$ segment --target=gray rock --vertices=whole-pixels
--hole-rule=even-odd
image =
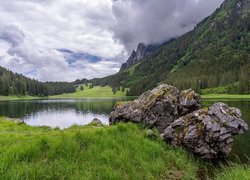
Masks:
[[[118,122],[126,122],[143,123],[150,128],[157,128],[161,135],[162,139],[174,145],[182,146],[200,156],[203,158],[208,159],[222,158],[227,156],[230,152],[233,144],[233,137],[231,136],[244,133],[248,128],[247,124],[244,121],[240,110],[236,108],[231,108],[223,103],[217,103],[211,106],[206,110],[201,109],[201,100],[200,96],[190,89],[184,91],[180,91],[175,87],[163,84],[150,91],[144,93],[137,99],[129,103],[118,105],[110,115],[110,124],[114,124]]]
[[[126,122],[130,121],[137,123],[141,122],[145,124],[150,128],[156,127],[160,131],[158,132],[163,132],[166,127],[167,127],[182,115],[185,115],[198,109],[201,107],[201,100],[200,96],[193,91],[192,90],[188,90],[180,92],[177,88],[164,84],[162,84],[156,88],[151,91],[148,91],[142,94],[139,98],[132,102],[125,104],[117,106],[110,116],[110,124],[114,124],[121,121]]]
[[[90,124],[89,122],[89,125],[102,126],[103,125],[102,121],[97,118],[94,118],[91,122]]]
[[[15,123],[16,124],[24,124],[26,123],[22,120],[17,118],[12,118],[4,117],[4,120],[7,121],[11,121]]]
[[[162,136],[165,141],[169,142],[174,145],[182,146],[184,147],[205,159],[211,159],[222,158],[226,157],[230,153],[233,143],[232,135],[241,134],[247,130],[248,126],[241,117],[241,113],[239,109],[233,108],[229,108],[226,104],[222,103],[216,103],[208,108],[208,110],[198,110],[191,113],[178,119],[165,129]]]
[[[201,99],[200,95],[196,94],[193,90],[189,89],[190,90],[185,90],[180,93],[179,102],[180,106],[179,104],[181,111],[181,115],[184,115],[192,112],[196,110],[201,108]]]
[[[111,112],[109,120],[111,125],[117,122],[122,122],[120,121],[126,122],[130,121],[136,123],[142,122],[143,116],[143,106],[136,102],[130,102],[125,104],[119,105],[115,108],[115,111]]]

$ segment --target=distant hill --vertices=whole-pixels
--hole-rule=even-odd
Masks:
[[[194,28],[194,30],[168,43],[158,46],[153,52],[148,54],[144,53],[140,58],[135,58],[134,61],[127,61],[122,67],[120,72],[114,75],[99,79],[92,79],[94,85],[109,85],[113,87],[124,86],[130,88],[130,95],[137,95],[155,86],[160,82],[163,82],[174,85],[181,89],[192,88],[198,91],[201,89],[211,88],[221,86],[226,87],[228,93],[250,93],[250,4],[250,0],[226,0],[213,14],[205,19]],[[132,57],[137,57],[137,51],[133,51]]]
[[[0,95],[8,96],[9,95],[18,95],[43,96],[54,95],[66,93],[71,93],[76,91],[76,90],[73,85],[75,85],[73,83],[63,82],[45,82],[45,83],[29,78],[26,77],[20,74],[15,73],[0,66]]]

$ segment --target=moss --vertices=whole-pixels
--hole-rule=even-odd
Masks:
[[[116,107],[124,105],[130,103],[128,102],[123,101],[119,101],[115,103],[114,108],[116,108]]]
[[[204,125],[201,123],[197,123],[196,128],[196,133],[197,137],[201,137],[203,135],[204,131]]]
[[[190,100],[193,99],[194,95],[194,93],[189,90],[184,90],[186,91],[182,91],[181,96],[185,98],[186,99]]]

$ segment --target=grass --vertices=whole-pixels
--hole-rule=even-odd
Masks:
[[[220,180],[249,180],[250,178],[250,167],[245,165],[237,165],[233,164],[229,167],[224,167],[222,171],[223,172],[218,173],[215,178],[215,179]]]
[[[77,88],[75,93],[70,93],[53,96],[48,97],[54,99],[68,99],[73,98],[71,99],[98,98],[122,98],[127,97],[126,92],[127,88],[124,93],[121,90],[116,92],[115,95],[112,91],[112,88],[108,86],[103,87],[99,86],[95,86],[95,87],[90,89],[89,86],[84,85],[84,90],[81,91],[80,88]],[[250,94],[242,95],[236,95],[226,94],[226,87],[218,87],[216,88],[206,89],[202,90],[202,98],[207,99],[250,99]],[[39,97],[27,96],[0,96],[0,101],[9,100],[26,100],[39,99]]]
[[[201,90],[201,94],[205,95],[214,94],[227,94],[228,90],[228,86],[222,86],[218,87],[212,88],[203,89]]]
[[[108,86],[103,87],[99,86],[96,86],[90,89],[89,86],[84,85],[84,89],[82,92],[78,87],[75,93],[63,94],[61,95],[51,96],[48,98],[117,98],[126,97],[126,92],[122,92],[121,90],[116,92],[115,95],[112,91],[112,88]]]
[[[200,171],[199,167],[204,166],[201,161],[197,161],[187,152],[179,148],[168,145],[160,139],[156,129],[153,133],[149,133],[141,126],[130,123],[113,126],[74,126],[68,129],[63,130],[57,129],[51,129],[47,127],[33,127],[22,124],[16,124],[12,121],[0,117],[0,179],[198,179],[198,173],[204,175],[204,173]],[[250,167],[243,165],[232,165],[230,166],[225,166],[216,172],[212,179],[224,180],[247,180],[250,176]]]
[[[11,100],[25,100],[38,99],[42,97],[27,96],[0,96],[0,101]]]
[[[213,99],[250,99],[250,94],[244,94],[246,95],[238,94],[234,94],[236,95],[230,94],[228,94],[228,86],[219,86],[221,87],[210,88],[201,90],[202,98]]]
[[[202,95],[201,97],[205,99],[250,99],[250,94],[243,95],[239,95],[223,94],[209,94],[207,95]]]
[[[146,130],[134,124],[119,124],[115,126],[92,127],[90,126],[83,127],[77,126],[64,130],[45,128],[31,127],[24,124],[15,124],[10,121],[6,121],[0,118],[0,179],[195,179],[198,167],[194,159],[184,151],[167,145],[156,136],[151,136],[147,135]]]

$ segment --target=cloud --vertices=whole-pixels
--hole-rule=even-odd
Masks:
[[[74,52],[70,50],[65,49],[55,50],[49,50],[37,47],[32,47],[27,43],[25,41],[17,46],[11,46],[12,41],[6,41],[0,40],[0,53],[1,51],[0,58],[1,65],[19,73],[26,74],[30,77],[38,79],[42,81],[72,81],[78,78],[86,78],[101,77],[109,75],[111,73],[115,73],[119,70],[120,64],[115,62],[106,60],[100,57],[92,55],[85,53]]]
[[[111,28],[114,33],[114,37],[125,46],[128,51],[132,51],[137,46],[138,42],[143,42],[147,44],[160,43],[179,36],[193,29],[197,23],[212,13],[224,0],[115,0],[112,7],[115,18],[115,24],[112,25]]]
[[[1,34],[0,35],[0,39],[4,40],[8,42],[14,47],[18,46],[21,42],[22,43],[25,37],[23,32],[16,26],[12,25],[7,25],[9,26],[5,26],[2,30]]]
[[[110,0],[15,0],[4,0],[0,2],[0,66],[3,66],[15,72],[43,81],[73,81],[80,78],[89,78],[103,77],[118,72],[121,64],[125,61],[128,54],[139,42],[152,43],[158,43],[180,35],[190,30],[202,19],[218,7],[222,0],[118,0],[114,1]]]
[[[70,1],[66,0],[14,0],[10,1],[0,1],[0,65],[17,72],[42,81],[73,81],[79,78],[87,78],[102,77],[112,73],[116,73],[119,69],[120,63],[111,61],[123,51],[124,46],[113,40],[113,33],[107,28],[113,20],[112,9],[112,0],[96,0],[92,1],[84,0],[74,0]]]

